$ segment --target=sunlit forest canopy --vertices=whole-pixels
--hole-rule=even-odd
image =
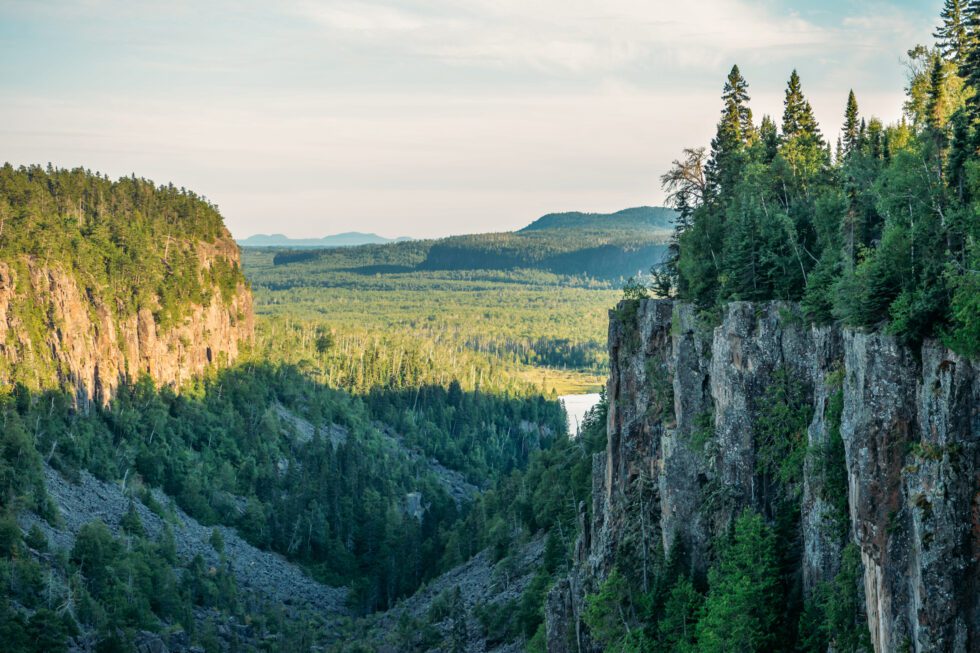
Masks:
[[[699,146],[686,150],[662,179],[680,213],[675,242],[656,287],[709,310],[727,301],[779,299],[801,301],[807,317],[820,325],[835,320],[853,328],[884,328],[907,344],[936,336],[963,353],[980,352],[980,225],[976,205],[980,188],[980,158],[977,154],[980,110],[973,88],[980,79],[980,57],[955,34],[943,37],[934,48],[919,46],[908,52],[910,75],[904,120],[892,126],[860,113],[860,100],[853,91],[841,101],[841,138],[831,144],[817,123],[799,75],[794,70],[786,85],[783,116],[753,121],[748,84],[735,65],[724,84],[721,117],[709,149]]]

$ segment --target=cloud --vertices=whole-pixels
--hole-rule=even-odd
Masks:
[[[368,47],[391,48],[408,56],[425,57],[450,65],[507,68],[576,73],[612,72],[643,61],[664,61],[693,66],[713,63],[720,57],[754,55],[775,49],[819,47],[832,38],[828,31],[797,16],[777,16],[743,0],[707,0],[692,3],[607,0],[601,3],[549,0],[500,0],[494,3],[477,0],[450,3],[412,0],[401,2],[299,2],[291,10],[325,29],[325,36]]]
[[[790,70],[797,66],[826,135],[836,134],[848,88],[854,87],[863,113],[894,120],[901,106],[903,50],[928,36],[929,28],[907,11],[866,4],[835,12],[814,0],[793,3],[800,13],[785,10],[788,1],[710,0],[325,0],[176,0],[167,6],[135,0],[51,0],[41,3],[0,0],[0,128],[4,156],[15,162],[86,166],[117,176],[132,172],[196,189],[219,203],[236,235],[264,231],[272,218],[288,233],[344,231],[352,222],[380,233],[417,235],[518,226],[545,211],[567,209],[609,210],[662,200],[657,178],[683,147],[708,143],[717,120],[723,76],[736,61],[751,82],[755,115],[781,113],[782,91]]]

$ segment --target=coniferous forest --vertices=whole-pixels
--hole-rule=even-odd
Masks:
[[[833,144],[822,134],[795,70],[786,84],[783,115],[778,121],[766,115],[756,124],[750,107],[749,84],[734,65],[724,84],[722,117],[709,147],[688,148],[661,180],[681,214],[670,259],[658,276],[657,292],[679,296],[708,311],[726,302],[777,299],[801,301],[807,318],[818,325],[836,321],[857,328],[871,328],[887,323],[889,331],[908,343],[937,336],[959,351],[976,356],[980,335],[978,296],[978,221],[974,206],[977,184],[980,107],[972,89],[980,79],[980,54],[975,37],[979,8],[948,2],[934,48],[918,46],[908,52],[909,79],[903,121],[887,126],[872,116],[861,115],[859,101],[852,90],[842,105],[840,136]]]

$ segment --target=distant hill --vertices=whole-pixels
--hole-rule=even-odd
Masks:
[[[394,243],[336,250],[316,250],[294,247],[278,253],[274,256],[274,265],[307,264],[309,273],[315,274],[317,269],[339,269],[373,274],[400,273],[416,271],[511,270],[534,270],[575,277],[585,277],[615,284],[661,264],[671,237],[675,211],[658,207],[639,207],[608,214],[592,214],[576,212],[551,214],[542,217],[519,231],[455,236],[434,240]]]
[[[646,229],[670,231],[674,228],[675,210],[663,207],[642,206],[623,210],[609,214],[574,212],[554,213],[543,216],[522,229],[518,233],[553,229],[602,230],[627,229]]]
[[[236,242],[242,247],[257,247],[302,248],[325,248],[348,247],[372,244],[383,244],[411,240],[407,237],[391,238],[383,237],[373,233],[351,232],[346,232],[319,238],[291,238],[281,234],[257,234]]]
[[[608,214],[595,214],[576,212],[547,214],[517,232],[455,236],[435,241],[419,269],[438,270],[531,268],[564,275],[582,275],[609,281],[618,281],[647,271],[661,262],[672,234],[675,211],[659,207],[639,207]]]

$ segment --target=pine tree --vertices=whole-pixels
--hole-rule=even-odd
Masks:
[[[854,92],[851,90],[848,97],[845,112],[845,120],[842,131],[842,136],[843,152],[845,156],[853,151],[859,145],[861,125],[859,121],[858,106]]]
[[[926,123],[929,128],[938,131],[942,129],[943,123],[944,84],[945,78],[943,60],[937,56],[934,61],[930,76],[930,83],[926,108]]]
[[[706,171],[707,184],[713,192],[725,194],[731,192],[740,174],[744,160],[744,151],[751,133],[751,112],[746,104],[749,98],[747,92],[748,84],[741,75],[737,66],[733,66],[724,86],[722,98],[724,106],[715,137],[711,143],[711,154]]]
[[[742,76],[737,65],[733,65],[723,89],[722,99],[726,104],[731,103],[738,109],[739,123],[742,140],[748,142],[752,140],[754,129],[751,110],[748,104],[750,97],[748,93],[748,83]]]
[[[966,9],[966,3],[962,0],[946,0],[940,15],[943,22],[933,34],[937,41],[940,52],[945,59],[958,65],[964,61],[968,47],[968,37]]]
[[[810,104],[803,94],[800,79],[797,71],[793,70],[787,86],[784,103],[784,112],[782,126],[782,131],[784,139],[800,138],[809,144],[817,144],[822,143],[822,138]]]

